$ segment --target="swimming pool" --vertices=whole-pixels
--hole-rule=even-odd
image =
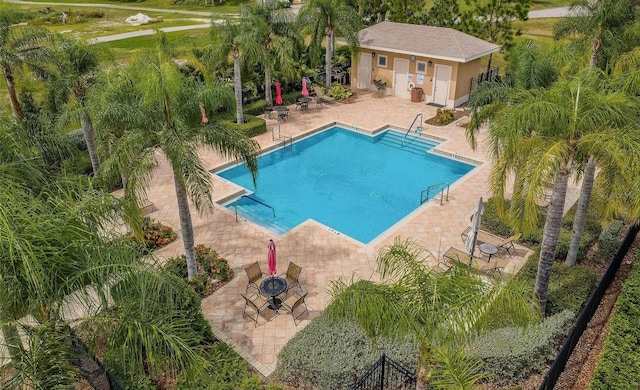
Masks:
[[[244,164],[216,173],[221,177],[243,187],[252,194],[225,205],[231,209],[237,209],[240,216],[266,227],[275,233],[282,234],[310,218],[327,226],[337,233],[344,234],[364,243],[369,242],[420,206],[421,192],[430,186],[445,183],[451,184],[473,169],[474,165],[440,156],[429,152],[439,142],[415,136],[404,138],[404,134],[393,130],[387,130],[373,137],[337,126],[333,127],[259,157],[259,175],[257,189],[253,186],[251,178]]]

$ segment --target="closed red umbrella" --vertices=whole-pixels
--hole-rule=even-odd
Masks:
[[[302,79],[302,95],[306,97],[307,96],[309,95],[309,92],[307,88],[307,80],[305,76],[303,76]]]
[[[207,118],[204,105],[201,102],[199,106],[200,107],[201,115],[201,119],[203,124],[207,124],[208,122],[208,118]]]
[[[275,85],[276,91],[276,96],[275,103],[279,105],[281,105],[283,102],[281,94],[281,85],[279,81],[276,81]]]
[[[268,248],[268,262],[269,274],[273,277],[276,273],[276,247],[274,242],[271,238],[269,241]]]

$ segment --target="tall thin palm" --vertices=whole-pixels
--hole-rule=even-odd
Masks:
[[[287,10],[277,9],[276,2],[267,2],[261,3],[257,2],[242,7],[242,15],[244,27],[243,39],[247,57],[255,61],[261,65],[264,71],[265,99],[271,103],[273,102],[271,92],[272,78],[276,68],[289,79],[293,79],[297,68],[293,56],[296,38],[293,28],[292,17]]]
[[[201,122],[200,104],[209,107],[232,106],[233,96],[228,87],[218,82],[205,83],[182,73],[175,59],[169,43],[163,34],[158,34],[156,49],[139,59],[133,66],[140,98],[136,110],[144,116],[139,119],[142,125],[124,133],[108,158],[111,167],[126,167],[127,185],[125,189],[125,198],[136,199],[147,188],[156,159],[156,151],[162,152],[169,162],[173,173],[183,242],[187,261],[189,280],[197,273],[195,259],[193,225],[188,201],[191,200],[199,213],[213,210],[210,173],[204,168],[198,154],[198,147],[210,146],[225,156],[245,161],[255,180],[257,176],[257,154],[260,146],[253,140],[233,130],[216,123],[204,126]]]
[[[311,45],[316,48],[321,48],[323,40],[325,44],[325,87],[328,91],[331,87],[332,75],[332,60],[335,48],[335,43],[336,35],[343,37],[347,43],[352,49],[359,46],[358,34],[362,26],[362,21],[357,11],[338,0],[310,0],[305,2],[298,15],[298,22],[303,29],[310,32],[311,36]]]
[[[56,52],[59,59],[56,78],[53,82],[59,87],[68,89],[71,93],[73,100],[68,103],[68,108],[61,123],[67,123],[75,119],[80,121],[91,162],[94,174],[98,173],[100,169],[100,160],[96,144],[96,137],[90,111],[87,105],[88,96],[102,65],[99,60],[105,52],[105,48],[93,45],[88,45],[72,38],[57,36],[54,41]]]
[[[638,13],[638,2],[634,0],[627,1],[611,0],[601,0],[595,1],[577,0],[571,5],[572,15],[559,21],[554,27],[554,34],[556,38],[572,37],[574,44],[580,47],[590,45],[589,52],[589,66],[593,68],[597,67],[603,70],[611,66],[611,60],[622,52],[627,50],[621,39],[626,29],[630,27],[637,19]],[[591,155],[582,175],[583,182],[575,216],[569,248],[565,264],[571,266],[575,265],[587,217],[587,213],[595,180],[596,166],[596,159]]]
[[[22,71],[25,66],[38,74],[45,74],[46,64],[50,59],[45,44],[51,34],[46,29],[39,27],[17,25],[26,18],[23,12],[12,8],[2,7],[0,11],[0,69],[4,76],[13,113],[17,119],[23,120],[23,113],[16,93],[15,78],[15,73]]]
[[[608,132],[609,136],[616,133],[637,115],[637,102],[620,92],[606,92],[594,85],[592,80],[597,78],[587,72],[587,76],[559,82],[547,89],[539,89],[521,92],[512,98],[511,103],[500,112],[490,126],[490,149],[495,163],[492,174],[492,189],[494,194],[504,195],[507,179],[514,173],[515,181],[511,205],[511,222],[522,230],[527,230],[535,226],[537,213],[536,201],[540,199],[545,189],[553,186],[553,193],[547,211],[536,281],[535,294],[543,314],[546,307],[548,284],[560,230],[569,178],[574,171],[581,171],[589,156],[597,154],[602,157],[602,163],[611,167],[610,172],[624,173],[627,169],[617,157],[609,155],[599,148],[606,144],[594,144],[593,139],[602,139],[602,132]],[[605,145],[610,146],[613,141],[629,142],[629,136],[618,135]],[[620,144],[616,150],[625,150],[629,146]]]
[[[241,68],[241,60],[244,44],[251,45],[256,43],[243,39],[246,35],[241,34],[244,30],[239,23],[226,19],[222,25],[218,25],[212,22],[211,36],[216,39],[220,37],[220,42],[212,46],[211,58],[206,58],[207,62],[210,66],[214,66],[219,60],[225,60],[230,56],[233,61],[234,91],[236,106],[236,119],[237,123],[244,123]]]
[[[481,331],[507,325],[494,320],[500,318],[516,326],[537,320],[537,312],[527,289],[514,283],[499,281],[488,284],[463,268],[455,267],[452,272],[436,273],[427,266],[432,255],[413,241],[397,238],[391,246],[381,249],[377,258],[377,270],[383,279],[380,284],[364,281],[348,284],[343,281],[336,281],[331,288],[332,302],[327,308],[327,314],[338,319],[355,319],[369,337],[415,337],[419,344],[421,380],[426,381],[438,370],[439,354],[458,354],[471,337]],[[457,378],[457,383],[480,380],[476,370],[470,370],[464,375],[467,379]],[[444,369],[437,375],[441,383],[446,382],[446,376],[453,373]]]

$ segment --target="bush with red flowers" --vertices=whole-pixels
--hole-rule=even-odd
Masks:
[[[176,240],[177,235],[172,228],[158,221],[152,220],[148,217],[144,217],[142,227],[143,236],[141,240],[136,239],[133,233],[128,236],[136,241],[141,247],[140,249],[144,252],[149,252],[162,247]]]

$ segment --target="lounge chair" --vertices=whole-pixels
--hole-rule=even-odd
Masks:
[[[243,312],[243,318],[247,316],[256,323],[254,327],[258,326],[258,321],[261,313],[265,312],[269,305],[269,300],[261,295],[257,294],[248,297],[243,294],[240,294],[245,301],[245,306]],[[271,319],[268,317],[267,321]]]
[[[483,230],[478,230],[477,243],[487,243],[491,244],[495,246],[500,250],[504,251],[512,257],[515,253],[515,247],[514,243],[521,237],[521,234],[515,234],[507,238],[504,238],[493,234]],[[467,227],[461,234],[462,239],[465,244],[468,237],[471,232],[471,227]],[[504,253],[502,251],[502,256]]]
[[[332,97],[325,94],[320,87],[314,87],[314,91],[316,95],[316,104],[318,104],[318,100],[322,102],[323,103],[330,103],[335,101],[335,98]]]
[[[252,287],[259,291],[261,282],[266,279],[267,275],[262,272],[259,263],[255,262],[244,269],[248,278],[248,284],[246,290],[247,292],[251,286]]]
[[[290,313],[294,320],[294,324],[297,326],[301,322],[300,318],[303,314],[308,313],[308,308],[306,304],[305,299],[307,295],[307,291],[301,295],[295,293],[289,297],[282,303],[282,307]],[[301,311],[296,315],[295,312],[299,308],[305,309]]]
[[[297,287],[302,291],[301,286],[299,282],[299,277],[301,272],[301,268],[291,261],[288,266],[286,274],[279,275],[286,280],[287,284],[287,288],[286,292],[288,293],[292,288]]]
[[[501,275],[505,267],[509,264],[509,260],[497,258],[499,259],[492,258],[488,261],[481,257],[474,256],[462,250],[452,247],[450,247],[443,255],[443,259],[445,263],[449,262],[458,262],[479,270],[492,276],[496,274]]]

